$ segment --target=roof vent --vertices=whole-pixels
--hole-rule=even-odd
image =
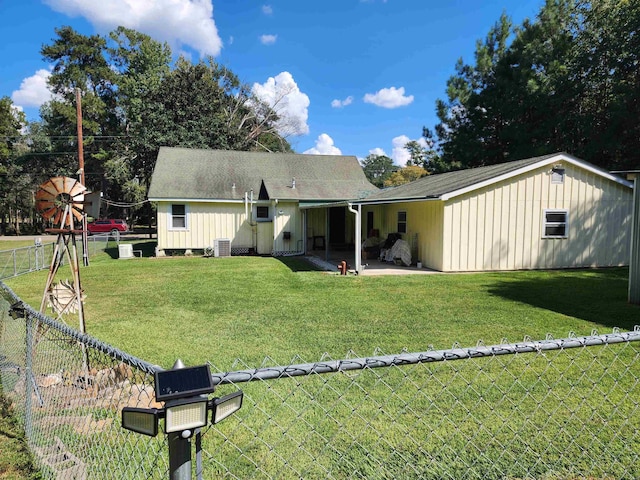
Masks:
[[[296,177],[292,178],[292,183],[291,188],[294,189],[296,188],[296,182],[295,178]]]

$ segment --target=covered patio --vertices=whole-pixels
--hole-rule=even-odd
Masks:
[[[397,275],[420,275],[442,273],[438,271],[426,268],[418,268],[414,265],[410,266],[401,266],[375,259],[362,260],[358,274],[366,276]],[[342,261],[346,261],[348,266],[349,274],[356,274],[354,252],[329,252],[329,258],[325,259],[325,250],[309,251],[304,258],[315,266],[328,272],[338,272],[338,266]]]

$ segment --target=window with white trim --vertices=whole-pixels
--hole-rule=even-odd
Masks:
[[[271,221],[271,207],[268,205],[258,205],[253,207],[254,218],[258,222],[266,222]]]
[[[172,204],[170,209],[169,228],[172,229],[187,229],[187,210],[185,204]]]
[[[256,211],[256,217],[259,219],[269,219],[269,206],[257,206]]]
[[[407,218],[406,211],[398,211],[397,214],[397,233],[406,233],[407,231]]]
[[[568,210],[544,210],[543,215],[543,238],[567,238],[568,234]]]
[[[551,175],[551,183],[554,184],[562,184],[564,183],[565,173],[565,169],[557,166],[552,168]]]

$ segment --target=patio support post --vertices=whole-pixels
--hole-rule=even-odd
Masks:
[[[357,209],[354,209],[352,204],[348,203],[348,210],[356,215],[355,221],[355,270],[358,274],[361,273],[362,268],[361,263],[361,246],[362,242],[361,238],[362,234],[361,229],[362,222],[361,217],[361,205],[359,204],[357,205]]]
[[[324,209],[325,213],[325,225],[326,223],[325,232],[326,230],[325,236],[325,240],[324,244],[325,250],[325,261],[329,262],[329,247],[330,229],[329,210],[330,209],[326,208]]]

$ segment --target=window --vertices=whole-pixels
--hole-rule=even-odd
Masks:
[[[400,211],[398,212],[397,213],[397,233],[405,233],[407,232],[407,228],[406,211]]]
[[[256,211],[256,218],[259,219],[269,219],[269,207],[267,206],[257,206]]]
[[[543,220],[543,230],[544,228],[543,238],[566,238],[568,233],[568,211],[564,210],[545,210]]]
[[[267,222],[272,221],[271,214],[271,207],[268,205],[258,205],[254,206],[253,215],[253,219],[254,217],[256,222]]]
[[[552,171],[551,172],[551,183],[554,184],[560,184],[564,183],[565,171],[565,169],[560,167],[553,167]]]
[[[170,225],[170,229],[187,229],[187,224],[186,205],[182,204],[171,204]]]

